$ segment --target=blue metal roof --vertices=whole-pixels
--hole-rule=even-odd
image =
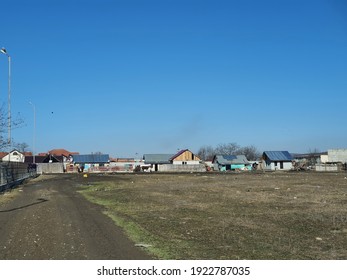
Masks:
[[[228,161],[233,161],[231,160],[237,159],[237,156],[233,155],[222,155],[223,158]]]
[[[109,155],[107,154],[89,154],[85,155],[73,155],[73,161],[76,163],[107,163],[109,160]]]
[[[264,153],[269,160],[272,161],[292,161],[293,159],[291,155],[288,151],[265,151]]]

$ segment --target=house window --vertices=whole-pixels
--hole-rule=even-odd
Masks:
[[[276,160],[274,163],[275,167],[277,167],[278,163]]]
[[[182,165],[186,165],[188,163],[186,162],[182,162]]]
[[[283,169],[284,167],[284,163],[282,162],[280,162],[280,169]]]

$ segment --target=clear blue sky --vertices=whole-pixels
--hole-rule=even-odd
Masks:
[[[12,131],[14,142],[25,142],[33,146],[33,109],[28,102],[35,103],[37,115],[36,152],[46,152],[54,147],[82,153],[99,152],[108,153],[114,157],[131,157],[148,153],[170,153],[186,148],[196,152],[201,146],[235,142],[242,146],[253,145],[260,150],[287,150],[291,152],[306,152],[311,149],[347,148],[347,2],[343,0],[224,1],[184,0],[97,0],[21,1],[11,0],[1,4],[0,47],[5,47],[12,58],[12,116],[20,113],[27,125]],[[0,58],[0,101],[7,106],[7,60],[3,54]]]

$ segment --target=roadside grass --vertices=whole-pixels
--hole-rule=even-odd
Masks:
[[[200,174],[132,174],[109,176],[82,187],[80,191],[88,200],[106,207],[105,214],[111,217],[116,224],[121,227],[136,244],[142,244],[152,254],[159,259],[347,259],[347,184],[346,173],[304,173],[280,172],[278,173]]]
[[[14,189],[4,191],[0,193],[0,206],[4,205],[15,198],[22,190],[21,187],[16,187],[18,188],[12,188]]]

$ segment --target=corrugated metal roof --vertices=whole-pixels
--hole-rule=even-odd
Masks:
[[[249,163],[247,159],[244,155],[216,155],[213,161],[221,165],[239,164],[247,164]]]
[[[109,155],[107,154],[90,154],[86,155],[73,155],[73,161],[76,163],[107,163],[109,160]]]
[[[231,161],[237,159],[237,156],[233,155],[222,155],[222,157],[226,160]]]
[[[143,158],[144,158],[145,164],[163,164],[170,163],[170,158],[171,158],[175,155],[173,154],[145,154]]]
[[[264,153],[269,160],[274,161],[292,161],[293,158],[292,158],[291,154],[287,151],[265,151]]]

